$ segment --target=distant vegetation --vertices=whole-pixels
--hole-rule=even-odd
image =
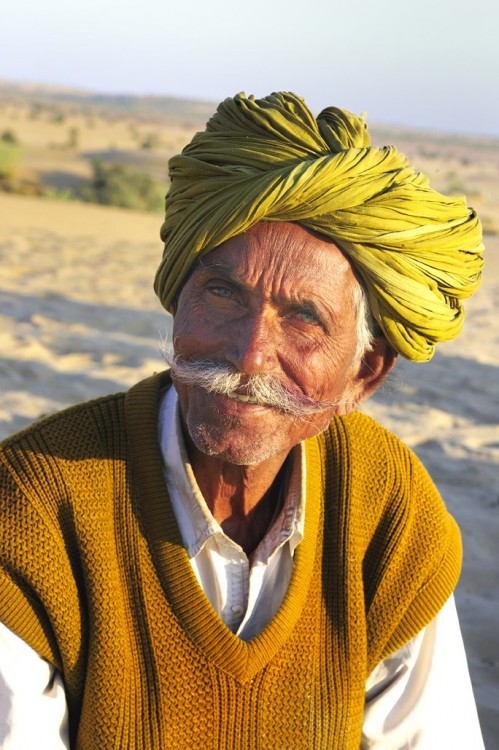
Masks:
[[[4,83],[0,82],[0,191],[65,200],[78,200],[136,210],[163,212],[167,180],[167,162],[191,137],[194,131],[202,127],[214,109],[213,104],[163,97],[110,96],[45,87]]]
[[[0,135],[0,189],[7,190],[8,186],[14,184],[21,160],[21,151],[17,137],[12,129],[5,129]]]
[[[5,144],[12,146],[18,146],[19,144],[17,137],[15,133],[12,129],[5,129],[0,135],[0,141]]]
[[[93,178],[90,186],[82,188],[79,192],[79,197],[87,201],[130,209],[150,211],[161,211],[164,206],[164,191],[151,176],[125,164],[115,163],[107,163],[100,160],[93,160]]]
[[[20,162],[21,152],[19,148],[10,144],[0,140],[0,180],[8,180],[12,178]]]
[[[113,96],[49,87],[0,82],[0,190],[61,200],[89,201],[134,210],[163,211],[167,180],[167,162],[172,155],[179,152],[197,130],[201,130],[215,109],[216,104],[169,97]],[[456,135],[400,127],[370,124],[373,145],[396,145],[416,167],[429,176],[434,187],[446,194],[464,194],[480,215],[487,233],[499,232],[499,138]]]
[[[154,96],[112,95],[46,86],[0,82],[0,98],[2,102],[11,105],[24,105],[29,99],[33,118],[39,117],[41,113],[51,107],[55,121],[62,121],[69,115],[78,115],[108,117],[121,117],[132,115],[135,120],[147,122],[169,119],[173,123],[181,122],[193,129],[212,115],[217,105],[212,102],[204,102],[176,97]]]

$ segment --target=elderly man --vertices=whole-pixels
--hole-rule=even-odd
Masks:
[[[162,233],[166,248],[154,285],[161,302],[174,315],[173,348],[165,352],[172,369],[120,394],[75,407],[45,419],[4,443],[0,459],[1,542],[0,669],[3,683],[3,747],[239,749],[483,748],[452,598],[461,562],[459,532],[426,472],[406,446],[355,408],[377,389],[400,355],[417,362],[430,359],[436,343],[455,337],[462,323],[462,302],[479,284],[482,248],[479,221],[462,199],[439,196],[394,148],[371,148],[363,119],[330,107],[315,120],[301,99],[291,94],[275,94],[259,101],[243,95],[224,101],[207,126],[170,164],[171,183]]]

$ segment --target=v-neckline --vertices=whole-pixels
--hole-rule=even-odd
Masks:
[[[166,596],[186,634],[213,664],[240,682],[248,681],[269,662],[288,639],[301,614],[306,601],[314,568],[319,526],[323,512],[323,488],[316,478],[323,476],[322,457],[318,438],[305,441],[307,507],[303,540],[295,551],[293,573],[284,601],[274,617],[258,636],[247,642],[234,635],[218,616],[198,583],[183,545],[171,504],[169,500],[163,474],[157,423],[160,391],[168,382],[164,377],[154,376],[133,387],[126,395],[126,411],[128,438],[130,443],[133,478],[132,492],[137,496],[145,533],[156,571]]]

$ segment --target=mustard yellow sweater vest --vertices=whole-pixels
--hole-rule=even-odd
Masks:
[[[359,749],[366,677],[375,664],[409,640],[434,617],[456,585],[460,564],[460,535],[427,475],[413,454],[387,431],[360,413],[333,420],[328,432],[307,442],[307,506],[304,539],[297,549],[290,588],[275,618],[258,637],[246,644],[232,634],[217,617],[194,577],[166,494],[157,439],[157,405],[166,376],[155,376],[127,392],[82,405],[48,418],[5,442],[0,455],[0,619],[63,673],[69,706],[71,747],[81,750],[146,749],[261,750]]]

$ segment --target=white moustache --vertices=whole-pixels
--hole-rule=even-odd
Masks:
[[[170,366],[175,380],[184,384],[202,388],[208,392],[223,395],[237,401],[248,402],[274,408],[298,418],[305,418],[310,415],[324,411],[340,405],[340,402],[331,402],[317,401],[296,390],[292,390],[273,375],[265,373],[257,373],[250,375],[245,375],[234,369],[231,365],[212,360],[184,360],[173,352],[173,348],[164,346],[162,352],[165,360]]]

